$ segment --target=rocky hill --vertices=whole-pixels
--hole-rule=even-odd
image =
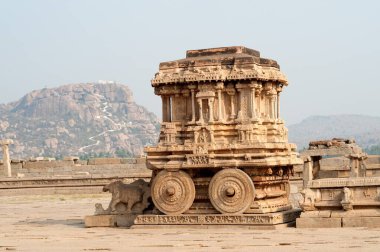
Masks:
[[[288,127],[289,131],[289,140],[297,144],[299,151],[307,146],[310,141],[322,139],[330,139],[334,137],[345,138],[353,138],[361,146],[366,149],[380,145],[380,117],[376,117],[361,115],[334,115],[332,116],[315,116],[309,117],[297,124],[291,125]]]
[[[57,88],[45,89],[30,92],[18,101],[12,103],[0,105],[0,138],[12,138],[15,144],[10,148],[12,157],[21,158],[33,156],[48,156],[53,157],[71,155],[88,155],[92,153],[105,153],[106,155],[135,156],[143,154],[143,146],[156,143],[159,129],[159,120],[155,115],[133,101],[133,94],[127,86],[108,82],[104,84],[97,83],[73,84],[62,86]]]
[[[159,120],[155,115],[133,101],[133,94],[126,85],[109,83],[100,83],[71,84],[55,88],[38,90],[29,93],[18,101],[7,104],[0,104],[0,139],[5,138],[13,139],[15,144],[10,147],[12,158],[25,158],[35,156],[60,157],[69,155],[82,156],[137,156],[143,154],[143,146],[157,143],[159,128]],[[367,150],[373,149],[380,153],[380,117],[375,117],[360,115],[337,115],[333,116],[314,116],[307,118],[300,123],[288,126],[289,132],[289,141],[297,144],[299,151],[306,147],[310,141],[336,137],[356,139],[357,143]]]

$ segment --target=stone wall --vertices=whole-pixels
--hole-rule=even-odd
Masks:
[[[71,177],[87,175],[98,176],[127,175],[131,173],[138,173],[140,172],[150,174],[150,170],[146,169],[145,158],[96,158],[83,161],[76,159],[68,160],[70,159],[62,160],[36,159],[26,160],[11,160],[12,173],[12,177],[26,178],[41,177],[54,177],[71,176]],[[0,177],[7,177],[4,166],[0,161]]]
[[[319,161],[320,170],[318,174],[318,178],[340,178],[349,177],[350,173],[350,159],[344,156],[340,156],[338,157],[334,157],[324,158]],[[364,162],[367,177],[380,177],[380,155],[368,155],[368,158]],[[294,175],[292,179],[296,180],[300,178],[302,179],[303,173],[303,165],[297,165],[294,169]]]

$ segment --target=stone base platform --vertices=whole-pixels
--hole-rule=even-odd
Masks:
[[[380,208],[378,209],[366,209],[346,211],[333,211],[329,210],[321,211],[315,211],[303,212],[300,217],[296,221],[296,228],[331,228],[354,227],[380,228]]]
[[[194,214],[180,215],[131,215],[133,214],[125,215],[105,215],[85,216],[85,227],[129,227],[133,225],[134,227],[141,226],[153,226],[184,225],[223,225],[256,226],[270,226],[284,224],[287,226],[291,225],[300,215],[301,211],[300,209],[294,209],[276,213],[256,214],[229,215],[211,214],[198,215]]]

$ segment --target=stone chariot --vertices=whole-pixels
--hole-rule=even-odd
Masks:
[[[185,59],[160,63],[159,71],[151,82],[156,94],[162,98],[162,113],[163,119],[158,145],[145,148],[147,159],[147,167],[153,171],[151,187],[151,193],[154,206],[161,212],[167,215],[192,214],[223,214],[227,215],[258,214],[286,211],[292,208],[289,202],[289,176],[292,172],[294,165],[304,163],[297,156],[295,144],[288,143],[288,134],[280,115],[280,93],[287,84],[287,80],[275,60],[261,58],[259,52],[245,47],[223,47],[217,48],[187,51]]]
[[[237,46],[187,51],[185,59],[160,63],[159,70],[151,82],[156,94],[162,98],[162,122],[158,145],[144,148],[147,155],[147,167],[152,170],[152,177],[149,184],[151,201],[146,201],[146,209],[137,211],[131,205],[129,215],[123,215],[127,220],[128,225],[211,224],[258,225],[270,225],[294,222],[300,213],[300,209],[293,209],[289,199],[290,190],[289,177],[293,170],[294,165],[303,164],[303,160],[298,158],[295,144],[288,143],[288,133],[280,116],[280,94],[287,84],[287,80],[275,60],[261,58],[259,52],[245,47]],[[104,220],[119,223],[118,217],[94,217],[94,220]],[[101,213],[110,213],[114,204],[106,210],[98,207]]]

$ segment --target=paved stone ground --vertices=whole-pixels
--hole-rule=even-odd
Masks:
[[[99,194],[97,195],[39,195],[0,197],[0,251],[10,250],[19,251],[251,251],[255,250],[266,251],[379,251],[380,241],[380,229],[352,228],[348,229],[305,229],[287,228],[279,230],[258,230],[239,227],[204,228],[186,227],[174,227],[164,229],[154,228],[139,228],[135,229],[115,228],[84,228],[83,216],[93,214],[94,204],[98,202],[108,205],[110,194]]]

